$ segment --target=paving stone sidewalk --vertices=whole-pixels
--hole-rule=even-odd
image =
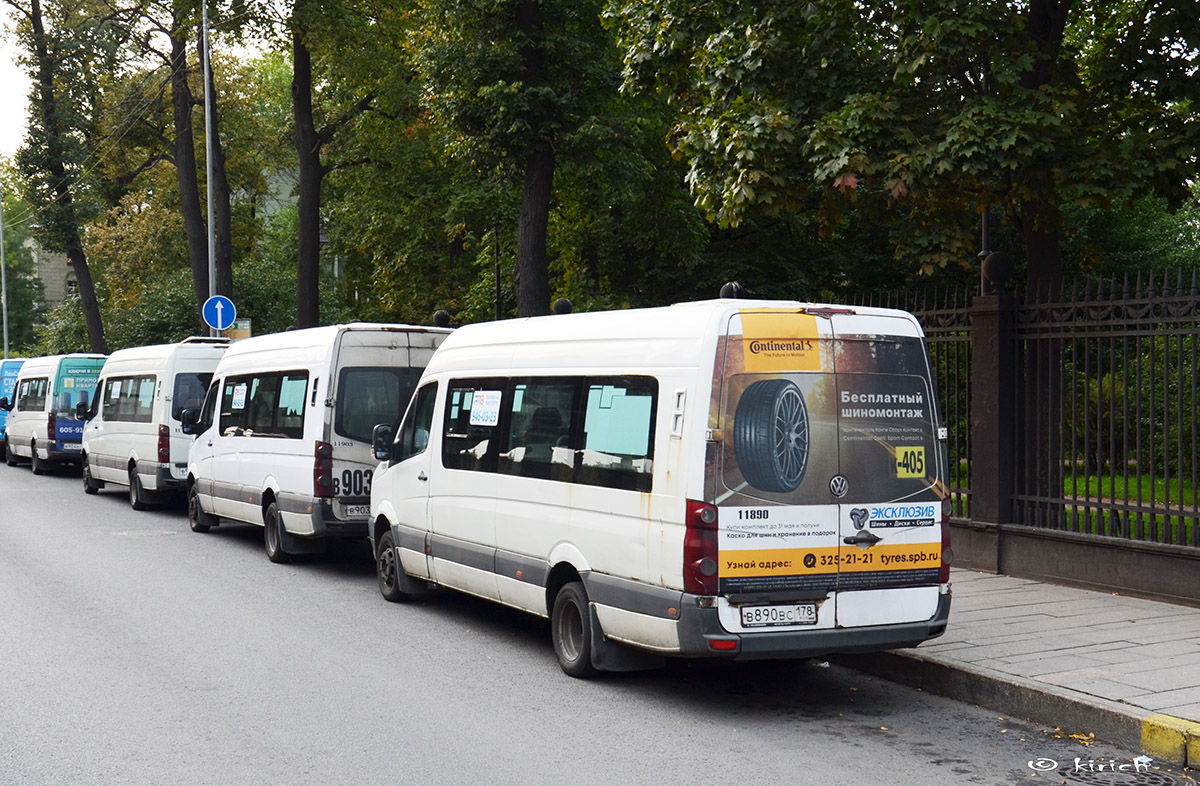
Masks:
[[[909,684],[1073,731],[1091,732],[1108,741],[1137,748],[1157,758],[1200,767],[1200,609],[1180,605],[960,569],[952,571],[953,597],[949,627],[943,636],[917,648],[878,655],[847,657],[842,662]]]

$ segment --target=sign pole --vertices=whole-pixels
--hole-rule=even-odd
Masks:
[[[0,303],[2,303],[3,321],[3,357],[7,359],[9,354],[8,306],[6,279],[6,270],[4,246],[3,196],[0,190]]]

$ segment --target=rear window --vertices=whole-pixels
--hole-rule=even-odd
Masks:
[[[211,381],[213,375],[209,373],[186,373],[178,373],[175,378],[172,393],[172,419],[179,420],[183,409],[200,409],[204,403],[206,391]]]
[[[847,499],[897,500],[922,494],[939,481],[934,393],[929,387],[924,346],[920,339],[863,337],[831,340],[835,371],[736,373],[726,378],[722,480],[727,492],[790,505],[827,504],[836,501],[830,491],[830,480],[839,474],[847,478],[850,490]]]
[[[373,428],[379,424],[395,425],[406,410],[423,370],[415,368],[353,367],[342,369],[338,377],[334,429],[338,435],[361,442],[371,442]]]

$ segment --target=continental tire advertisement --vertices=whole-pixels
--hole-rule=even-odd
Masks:
[[[732,320],[714,371],[714,398],[710,424],[722,439],[707,472],[720,509],[719,572],[721,594],[891,587],[931,582],[940,564],[939,489],[934,403],[923,340],[916,336],[835,334],[830,320],[796,312],[744,311]],[[845,538],[860,532],[862,548],[846,545]]]

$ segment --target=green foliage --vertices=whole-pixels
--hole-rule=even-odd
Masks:
[[[82,304],[77,292],[72,292],[52,309],[47,312],[44,321],[36,327],[37,340],[29,356],[38,356],[89,351],[90,346]]]
[[[665,94],[682,115],[670,143],[689,163],[689,185],[698,205],[723,225],[737,225],[756,205],[773,212],[791,206],[808,190],[819,190],[825,203],[820,214],[826,227],[836,225],[846,207],[880,202],[897,222],[896,255],[928,272],[967,259],[983,205],[998,204],[1025,236],[1057,237],[1063,204],[1108,211],[1155,193],[1175,207],[1187,200],[1188,183],[1198,172],[1195,64],[1200,25],[1193,3],[1164,0],[1147,3],[1020,3],[1003,0],[969,3],[815,1],[798,5],[778,0],[733,3],[631,0],[613,0],[608,13],[624,46],[626,86]],[[1058,262],[1050,245],[1036,248],[1035,268],[1051,270]],[[1055,13],[1064,13],[1062,30],[1054,26]]]
[[[32,214],[32,209],[18,194],[14,186],[15,174],[7,161],[0,161],[0,192],[3,196],[3,220],[5,279],[7,296],[9,355],[14,357],[28,354],[35,341],[34,325],[42,319],[44,308],[42,283],[37,277],[31,254],[24,244],[29,237],[30,227],[28,219]]]

